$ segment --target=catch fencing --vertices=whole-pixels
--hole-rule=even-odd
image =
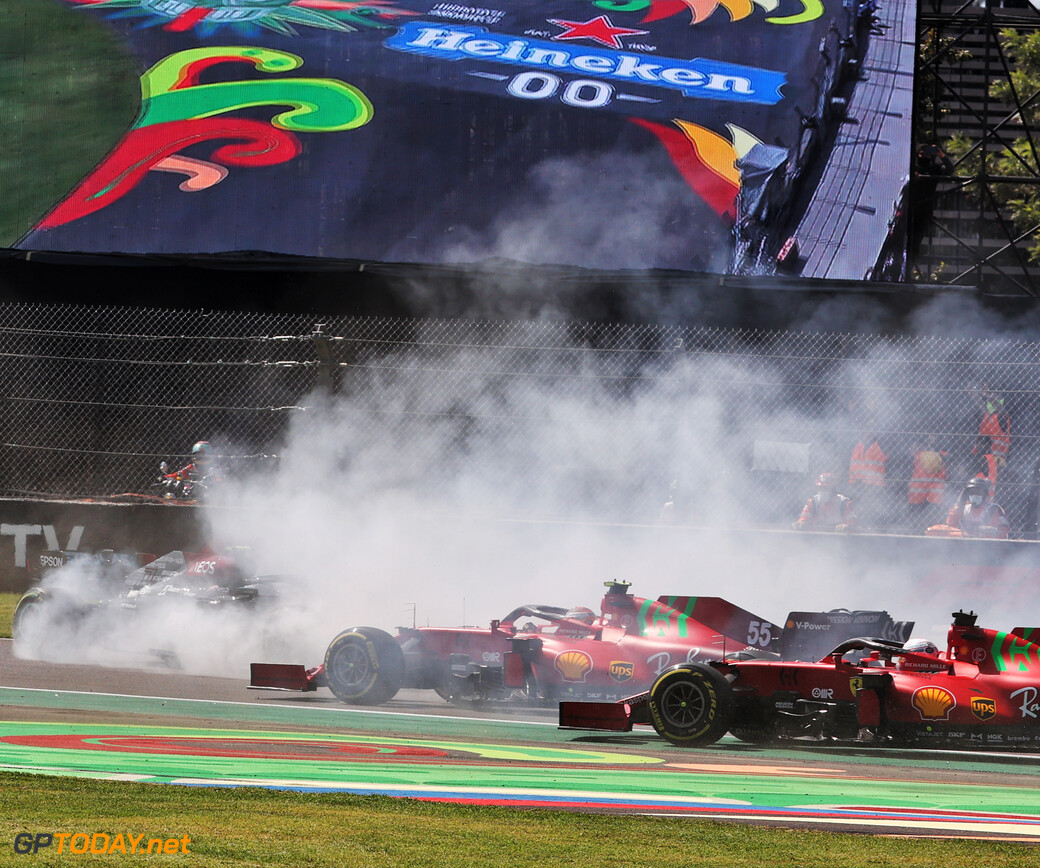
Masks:
[[[918,533],[943,519],[969,476],[989,470],[990,441],[979,436],[985,386],[1010,418],[1010,452],[997,474],[996,493],[1020,539],[1036,537],[1040,417],[1040,343],[1022,340],[984,340],[643,325],[361,318],[41,305],[0,306],[0,375],[5,412],[0,417],[0,493],[9,497],[82,498],[149,496],[162,459],[180,467],[196,439],[210,440],[230,478],[276,473],[297,432],[333,414],[396,446],[397,481],[491,466],[506,487],[514,481],[513,504],[547,476],[557,497],[532,497],[527,516],[615,521],[659,521],[665,500],[672,500],[671,520],[785,528],[796,518],[818,472],[834,472],[842,489],[861,502],[860,525],[890,532]],[[907,501],[915,454],[922,449],[942,454],[947,481],[941,504],[912,505]],[[886,456],[884,487],[849,486],[849,459],[856,442],[876,440]],[[479,487],[470,487],[469,509],[502,509],[502,501],[482,505]],[[440,439],[434,452],[412,448],[432,430]]]

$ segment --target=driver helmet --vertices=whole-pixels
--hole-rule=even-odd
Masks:
[[[815,484],[816,488],[821,499],[828,500],[833,498],[836,493],[837,482],[834,474],[829,472],[824,472],[819,475]]]
[[[968,482],[965,489],[965,493],[972,506],[979,506],[984,502],[988,495],[989,487],[989,482],[985,478],[979,477],[975,477]]]
[[[928,654],[939,654],[939,649],[931,640],[917,640],[912,642],[907,643],[903,646],[903,650],[911,653]]]
[[[191,450],[192,459],[196,461],[208,459],[210,457],[211,447],[208,441],[198,441],[193,446]]]
[[[590,609],[586,607],[574,607],[567,611],[566,616],[568,619],[578,621],[589,625],[593,624],[596,618],[596,614]]]

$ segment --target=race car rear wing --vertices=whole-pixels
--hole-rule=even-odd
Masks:
[[[911,621],[894,621],[887,611],[867,610],[847,610],[841,609],[824,612],[791,612],[784,626],[779,652],[782,660],[789,661],[815,662],[830,654],[834,648],[845,641],[865,637],[903,644],[910,638],[915,622]]]
[[[665,596],[658,597],[657,602],[677,611],[681,615],[699,622],[736,643],[736,647],[750,646],[764,651],[779,652],[780,627],[720,597]]]
[[[894,621],[887,611],[838,609],[825,612],[791,612],[782,626],[768,621],[720,597],[661,596],[657,602],[705,625],[727,638],[733,640],[740,646],[779,655],[781,660],[813,662],[823,659],[839,642],[858,637],[869,637],[905,643],[912,633],[914,622]]]

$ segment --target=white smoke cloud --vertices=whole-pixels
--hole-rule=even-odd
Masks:
[[[807,400],[768,354],[751,358],[677,351],[673,358],[600,359],[593,350],[577,346],[540,350],[536,366],[524,368],[491,351],[457,348],[390,353],[355,371],[338,397],[312,396],[278,445],[278,467],[229,479],[213,491],[207,514],[215,548],[247,545],[259,572],[289,575],[287,645],[265,646],[267,620],[174,607],[148,621],[111,608],[87,620],[66,642],[26,652],[61,659],[92,659],[115,665],[159,665],[172,661],[189,671],[245,674],[245,663],[260,656],[315,665],[331,637],[349,626],[484,625],[523,603],[596,606],[605,579],[631,580],[636,595],[718,595],[778,623],[792,610],[886,609],[897,619],[918,620],[918,634],[942,643],[951,610],[985,606],[984,623],[1005,628],[1022,619],[1021,607],[983,592],[984,576],[961,571],[953,584],[942,582],[946,541],[919,540],[934,547],[887,557],[877,542],[814,534],[797,537],[785,530],[810,492],[811,473],[788,473],[784,487],[770,488],[753,468],[749,445],[757,439],[793,440],[822,429],[852,434],[862,421],[843,396],[875,394],[880,424],[888,425],[921,398],[913,382],[890,375],[912,360],[888,345],[853,362],[833,359],[819,381],[835,388],[828,411]],[[837,443],[814,444],[811,471],[847,469],[847,454]],[[680,480],[684,524],[664,524],[659,515],[672,479]]]
[[[252,605],[221,601],[225,595],[212,581],[202,576],[172,575],[163,579],[143,580],[138,572],[127,575],[125,570],[106,570],[96,558],[83,558],[48,572],[20,603],[15,616],[15,654],[20,657],[53,662],[178,671],[240,677],[247,672],[249,662],[274,656],[309,657],[321,654],[325,645],[306,632],[311,619],[287,597],[284,604],[274,605],[274,599],[262,596]]]
[[[348,395],[296,419],[285,441],[277,474],[231,483],[221,494],[222,504],[252,506],[245,521],[235,508],[212,511],[214,539],[251,546],[270,570],[300,574],[326,636],[357,623],[389,629],[412,619],[437,626],[484,624],[522,603],[595,606],[604,579],[629,579],[639,595],[684,594],[719,595],[777,622],[792,609],[888,608],[896,618],[914,619],[906,603],[920,604],[885,567],[851,569],[835,540],[814,538],[795,547],[789,534],[766,530],[727,532],[727,528],[754,526],[766,495],[751,469],[747,445],[761,430],[805,431],[806,419],[785,400],[781,377],[766,366],[755,372],[760,404],[775,407],[767,418],[737,414],[727,385],[748,376],[741,363],[722,358],[633,368],[609,382],[582,374],[580,365],[562,365],[537,378],[505,376],[477,352],[453,351],[420,364],[410,356],[384,358],[379,373]],[[662,524],[659,512],[675,477],[687,502],[686,527]],[[774,495],[776,507],[796,518],[803,500],[787,490]]]
[[[531,168],[526,177],[523,191],[514,198],[501,198],[495,219],[481,231],[470,229],[446,251],[429,252],[437,262],[470,263],[499,258],[528,263],[578,265],[595,262],[598,269],[625,268],[630,269],[667,268],[724,273],[729,270],[731,250],[728,230],[722,219],[706,205],[691,197],[683,181],[657,149],[649,152],[616,151],[577,158],[549,158]]]

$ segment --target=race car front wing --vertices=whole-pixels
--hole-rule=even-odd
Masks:
[[[650,722],[647,705],[650,693],[644,692],[613,702],[562,701],[559,706],[559,728],[600,730],[618,732],[630,732],[635,724],[646,724]]]
[[[314,691],[325,684],[324,669],[323,664],[309,669],[301,664],[250,663],[250,689],[278,690],[302,692]]]

